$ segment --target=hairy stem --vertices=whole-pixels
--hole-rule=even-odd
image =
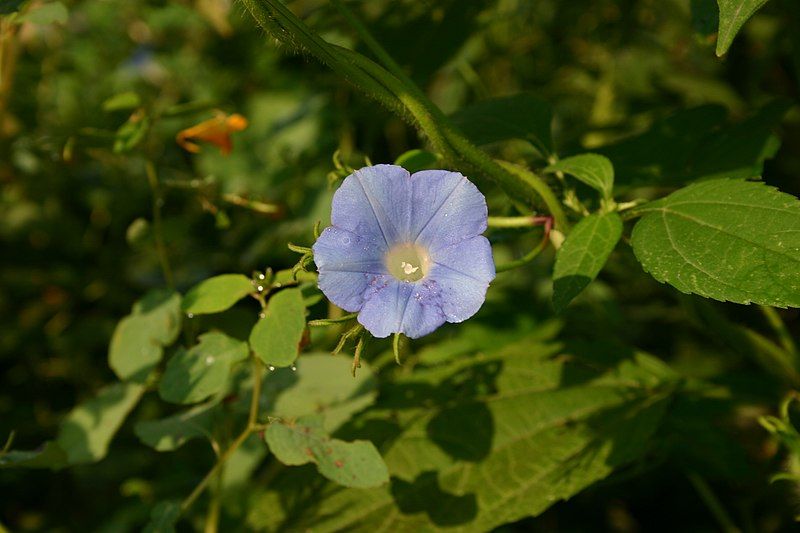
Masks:
[[[567,222],[558,200],[543,180],[529,172],[523,172],[518,169],[510,170],[499,164],[469,141],[451,125],[444,115],[408,77],[354,16],[338,2],[334,4],[362,37],[375,55],[387,65],[389,71],[358,53],[328,43],[312,31],[279,0],[241,0],[259,24],[282,42],[309,52],[364,92],[410,121],[429,139],[434,148],[450,162],[467,167],[493,179],[510,197],[536,203],[543,201],[545,206],[554,217],[557,227],[563,231],[567,230]]]

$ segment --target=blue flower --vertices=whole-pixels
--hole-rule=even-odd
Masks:
[[[461,322],[473,316],[483,304],[488,286],[496,275],[490,244],[482,234],[487,226],[487,204],[477,187],[459,173],[440,170],[421,171],[411,175],[402,167],[391,165],[376,165],[357,170],[345,179],[333,198],[331,226],[325,229],[313,246],[314,258],[319,274],[319,287],[329,300],[349,312],[359,312],[358,320],[372,335],[383,338],[393,333],[402,333],[411,338],[417,338],[432,332],[445,322]]]

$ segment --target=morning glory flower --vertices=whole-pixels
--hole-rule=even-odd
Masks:
[[[348,176],[334,195],[330,227],[326,228],[313,246],[314,259],[319,271],[319,287],[330,301],[349,312],[358,312],[358,321],[375,337],[386,337],[393,333],[402,333],[411,338],[417,338],[432,332],[445,322],[461,322],[473,316],[483,304],[488,286],[496,275],[490,244],[482,234],[487,227],[487,207],[485,199],[476,186],[459,173],[442,170],[426,170],[411,174],[401,166],[377,165],[360,169]]]

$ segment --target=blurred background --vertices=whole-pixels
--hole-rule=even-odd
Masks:
[[[425,147],[415,131],[311,58],[280,47],[261,31],[240,5],[230,0],[62,0],[55,9],[35,0],[25,7],[31,18],[20,24],[0,23],[0,412],[0,442],[15,429],[15,447],[33,449],[52,436],[68,409],[114,378],[106,362],[108,341],[116,323],[146,290],[164,285],[152,231],[154,201],[160,201],[165,243],[177,286],[181,291],[214,274],[291,267],[298,258],[286,249],[286,241],[310,245],[314,221],[327,219],[332,192],[327,178],[336,150],[349,165],[392,161],[407,150]],[[789,193],[800,194],[800,111],[789,105],[800,97],[800,11],[795,0],[772,0],[745,26],[725,58],[715,57],[716,3],[712,0],[376,0],[351,3],[381,42],[446,113],[487,97],[530,91],[554,107],[554,143],[560,155],[593,148],[612,157],[623,192],[668,187],[706,172],[686,157],[698,136],[744,133],[736,169],[764,166],[763,179]],[[722,306],[684,297],[648,278],[625,248],[566,319],[571,331],[599,330],[656,354],[687,374],[728,383],[738,391],[732,404],[720,408],[735,439],[686,444],[676,459],[650,461],[643,470],[554,506],[541,517],[502,530],[713,531],[718,526],[690,482],[674,468],[674,462],[708,464],[711,484],[753,531],[790,530],[800,502],[794,487],[766,482],[784,458],[755,420],[778,404],[783,389],[750,359],[704,329],[707,320],[736,320],[764,330],[764,317],[752,308]],[[183,491],[207,469],[209,453],[193,444],[166,458],[143,448],[129,429],[123,428],[104,462],[54,473],[40,470],[0,470],[0,523],[15,531],[123,531],[132,528],[156,493]],[[483,315],[549,316],[549,255],[532,268],[497,282]],[[241,114],[250,124],[233,135],[230,155],[206,142],[195,155],[176,143],[178,133],[215,116],[216,112]],[[289,5],[328,40],[362,50],[354,34],[325,1],[300,0]],[[520,255],[526,243],[498,232],[493,238],[499,258]],[[510,143],[494,149],[509,158],[543,162],[532,149]],[[161,185],[156,200],[144,170],[150,162]],[[497,191],[486,189],[490,207],[509,212]],[[782,314],[795,333],[800,321],[796,309]],[[249,201],[277,208],[267,214],[240,205]],[[158,409],[144,401],[133,418]],[[142,120],[149,120],[147,135],[138,139]],[[761,144],[752,145],[752,132],[763,131]]]

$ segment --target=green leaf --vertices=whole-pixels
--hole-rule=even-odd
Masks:
[[[132,91],[129,91],[120,93],[113,96],[103,102],[102,107],[104,111],[109,112],[135,109],[141,105],[141,100],[138,94]]]
[[[322,421],[319,416],[300,418],[296,423],[287,424],[279,422],[272,422],[265,432],[265,439],[271,451],[279,461],[287,465],[300,465],[312,462],[316,464],[320,474],[340,485],[358,488],[369,488],[381,486],[389,481],[388,471],[384,462],[377,450],[371,442],[361,440],[353,442],[346,442],[329,437],[322,427]]]
[[[246,343],[232,338],[218,332],[211,332],[199,336],[199,343],[188,350],[180,348],[169,361],[160,382],[159,391],[161,398],[168,402],[185,404],[199,402],[223,390],[228,380],[232,365],[246,359],[248,355],[248,347]]]
[[[271,406],[270,412],[280,418],[294,418],[314,414],[321,414],[324,418],[324,430],[332,433],[357,412],[374,403],[377,395],[377,381],[367,364],[363,362],[355,377],[349,377],[353,358],[343,355],[332,356],[327,353],[322,354],[305,354],[298,361],[296,372],[276,372],[271,379],[265,382],[265,388],[270,396],[277,396],[267,404]]]
[[[280,291],[271,297],[264,315],[255,325],[250,336],[250,345],[255,354],[266,364],[278,367],[289,366],[296,360],[305,327],[305,308],[302,294],[299,288],[289,288]]]
[[[182,308],[186,313],[197,314],[207,314],[225,311],[254,290],[251,280],[242,274],[223,274],[203,281],[188,291],[183,300]]]
[[[454,124],[462,130],[465,135],[477,144],[481,145],[511,139],[529,140],[545,157],[553,151],[551,131],[552,111],[550,104],[526,92],[511,96],[484,100],[466,107],[450,116]]]
[[[98,395],[73,409],[62,423],[56,442],[66,453],[69,464],[79,464],[95,462],[105,457],[111,440],[131,410],[135,407],[145,390],[143,386],[133,383],[116,383],[101,390]]]
[[[433,168],[439,162],[439,157],[434,153],[419,149],[412,149],[398,156],[394,163],[395,164],[403,167],[411,173],[414,173],[421,170]]]
[[[365,414],[358,425],[382,436],[385,460],[392,478],[391,487],[363,491],[326,486],[312,491],[313,480],[290,473],[271,481],[271,491],[279,491],[282,501],[290,500],[304,513],[277,514],[264,505],[276,496],[268,492],[264,502],[255,502],[249,524],[258,529],[325,532],[342,531],[428,531],[446,528],[459,531],[489,531],[499,525],[542,513],[549,507],[642,458],[647,453],[669,406],[679,378],[656,358],[616,349],[607,353],[596,343],[564,353],[557,344],[524,340],[490,353],[462,357],[446,367],[416,367],[414,374],[387,385],[380,398],[385,410]],[[300,461],[301,456],[292,445],[289,459]]]
[[[569,174],[589,186],[602,193],[604,198],[611,198],[614,180],[614,170],[611,162],[607,157],[597,154],[582,154],[563,159],[545,169],[545,172],[553,172],[560,171]]]
[[[143,530],[143,533],[174,533],[176,524],[181,514],[181,506],[179,501],[170,500],[158,503],[151,511],[150,520]]]
[[[556,260],[554,269],[553,302],[556,312],[560,312],[587,286],[595,279],[621,237],[623,226],[622,221],[617,213],[608,213],[604,214],[594,214],[584,218],[574,227],[556,254]]]
[[[117,154],[125,153],[131,151],[143,141],[150,127],[150,118],[137,111],[116,131],[113,147],[113,152]]]
[[[753,303],[783,307],[800,307],[800,200],[762,183],[723,179],[717,179],[691,185],[640,209],[645,214],[633,229],[632,244],[636,256],[646,270],[659,281],[669,283],[682,292],[697,294],[719,300],[744,304]]]
[[[56,442],[49,441],[44,444],[40,450],[32,451],[26,451],[12,450],[0,455],[0,468],[20,467],[31,468],[48,468],[55,470],[62,468],[68,464],[67,454]]]
[[[69,15],[67,8],[60,2],[51,2],[39,6],[30,10],[23,15],[17,18],[17,22],[26,22],[37,25],[46,25],[54,23],[58,23],[62,24],[67,22]]]
[[[164,347],[174,342],[180,332],[182,317],[180,310],[180,295],[174,292],[158,290],[150,292],[133,306],[132,313],[119,322],[112,337],[109,349],[109,365],[120,379],[143,383],[151,371],[161,360]]]
[[[159,451],[172,451],[178,448],[191,439],[210,436],[215,404],[211,403],[193,407],[188,410],[163,419],[138,422],[134,427],[134,432],[143,443]]]
[[[719,8],[719,27],[716,51],[717,56],[722,56],[727,52],[732,43],[734,38],[746,21],[759,9],[768,1],[766,0],[717,0]]]

